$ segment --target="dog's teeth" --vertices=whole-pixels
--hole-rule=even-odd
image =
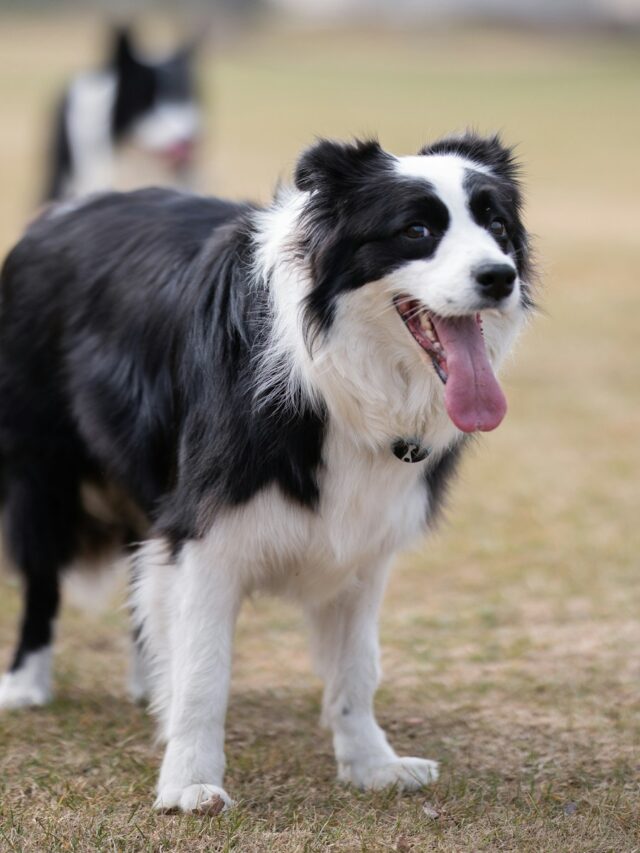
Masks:
[[[426,314],[422,313],[419,316],[419,322],[420,326],[423,331],[427,331],[432,330],[432,324],[429,318]]]
[[[433,342],[435,339],[435,334],[434,330],[433,325],[429,317],[426,313],[421,313],[419,316],[419,325],[422,332]]]

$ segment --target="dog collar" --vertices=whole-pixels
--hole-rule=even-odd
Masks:
[[[392,451],[395,456],[402,461],[410,463],[420,462],[429,456],[431,448],[422,444],[419,438],[413,437],[407,438],[397,438],[392,445]]]

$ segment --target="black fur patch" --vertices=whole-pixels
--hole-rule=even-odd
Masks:
[[[531,268],[529,240],[521,219],[521,200],[519,190],[513,182],[477,171],[468,170],[464,185],[469,197],[469,207],[474,220],[486,228],[495,216],[505,221],[507,233],[504,238],[494,238],[502,250],[513,256],[521,282],[521,297],[525,307],[532,306],[531,283]]]
[[[446,503],[448,489],[457,469],[465,447],[469,445],[471,439],[467,435],[441,455],[436,464],[428,466],[425,474],[425,479],[429,493],[429,515],[428,520],[430,524],[438,521]]]
[[[280,402],[255,404],[254,365],[266,343],[264,330],[270,319],[266,295],[253,288],[249,206],[191,197],[168,191],[148,190],[125,195],[108,193],[63,216],[49,215],[37,221],[7,260],[3,274],[2,342],[0,346],[0,392],[8,403],[0,414],[0,453],[4,455],[62,443],[80,462],[78,481],[90,471],[104,473],[133,498],[152,522],[174,540],[198,535],[218,506],[242,502],[274,482],[293,500],[310,507],[318,501],[316,473],[321,457],[323,418],[303,404],[294,411]]]
[[[393,171],[394,160],[375,141],[359,142],[349,145],[324,140],[303,154],[296,171],[296,185],[302,189],[313,190],[303,218],[304,235],[299,249],[311,267],[313,288],[306,302],[306,321],[310,344],[315,335],[328,329],[332,323],[337,297],[342,293],[378,280],[407,262],[433,255],[449,224],[449,215],[446,207],[426,181],[402,176]],[[432,237],[425,240],[414,240],[406,236],[407,227],[416,222],[428,224]]]
[[[420,155],[449,154],[454,154],[490,168],[496,175],[509,182],[517,189],[521,171],[520,167],[513,153],[513,149],[504,145],[498,135],[483,137],[470,131],[462,135],[446,137],[422,147],[419,152]]]

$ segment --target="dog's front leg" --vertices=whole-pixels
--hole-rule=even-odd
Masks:
[[[225,766],[224,743],[224,728],[230,677],[234,629],[241,599],[238,575],[204,539],[184,546],[170,593],[173,600],[168,601],[171,687],[166,730],[167,744],[158,784],[157,809],[216,813],[232,805],[232,801],[222,787]]]
[[[378,614],[389,564],[385,562],[362,573],[357,582],[328,603],[308,610],[314,656],[319,674],[324,679],[323,720],[332,730],[339,780],[364,789],[377,789],[392,785],[408,790],[418,788],[438,778],[437,763],[426,759],[411,757],[399,757],[389,744],[385,734],[375,719],[373,701],[379,678]]]

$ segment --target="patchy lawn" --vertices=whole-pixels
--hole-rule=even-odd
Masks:
[[[147,716],[125,699],[126,617],[115,608],[93,617],[67,609],[61,621],[54,704],[47,709],[0,717],[0,850],[14,851],[412,851],[640,851],[640,589],[638,499],[640,464],[640,361],[638,357],[640,177],[636,152],[640,129],[640,63],[637,43],[483,32],[409,36],[265,34],[217,50],[203,66],[203,82],[212,106],[205,181],[213,191],[263,197],[313,135],[376,132],[395,151],[415,150],[430,136],[465,124],[502,129],[526,160],[530,223],[536,232],[546,281],[542,314],[524,339],[505,382],[512,410],[501,430],[484,438],[466,462],[453,493],[448,523],[421,550],[402,559],[391,582],[382,621],[385,678],[377,701],[380,717],[397,749],[438,759],[443,765],[438,785],[414,795],[353,793],[336,785],[329,735],[317,727],[321,687],[310,674],[303,629],[297,613],[284,603],[261,599],[246,605],[241,619],[228,728],[228,787],[239,807],[221,819],[154,815],[149,807],[160,757]],[[89,56],[95,29],[88,19],[69,29],[65,22],[7,19],[0,30],[0,91],[6,122],[0,161],[0,245],[14,239],[36,193],[38,132],[46,99],[78,57]],[[0,647],[7,662],[18,617],[18,592],[8,577],[0,587]]]

